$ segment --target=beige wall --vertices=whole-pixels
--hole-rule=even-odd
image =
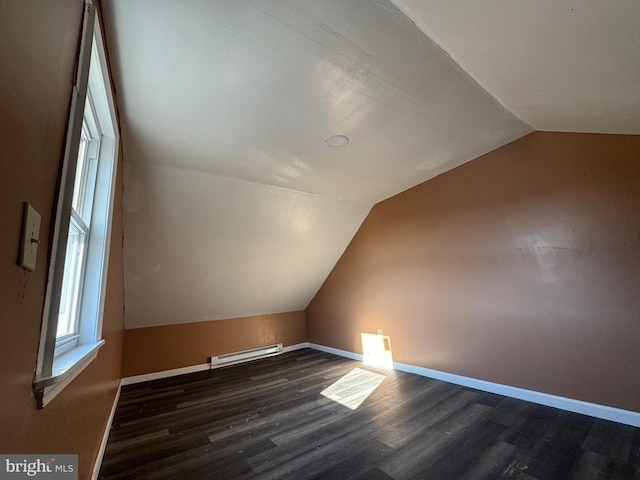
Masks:
[[[640,136],[534,133],[376,205],[306,312],[309,341],[360,353],[359,333],[381,328],[391,337],[394,359],[408,364],[640,412],[640,186]]]
[[[306,341],[306,325],[304,311],[292,312],[213,321],[131,329],[125,330],[122,376],[126,377],[195,365],[207,363],[207,357],[278,343],[288,346]]]
[[[120,373],[123,324],[122,199],[122,178],[118,178],[103,333],[106,343],[93,363],[43,410],[36,410],[31,387],[39,341],[50,245],[49,240],[70,99],[72,80],[82,20],[83,1],[15,0],[0,3],[0,151],[0,211],[2,227],[0,239],[0,453],[59,453],[80,454],[80,478],[89,478],[114,398]],[[23,200],[30,202],[42,217],[36,271],[30,272],[16,265],[20,235]]]

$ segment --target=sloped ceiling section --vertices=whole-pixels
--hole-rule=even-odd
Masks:
[[[166,0],[102,1],[122,123],[125,170],[125,272],[126,328],[220,319],[304,309],[325,280],[373,204],[531,132],[532,128],[501,106],[388,0],[274,1]],[[348,136],[351,142],[341,149],[329,148],[324,140],[335,133]]]
[[[538,0],[505,1],[501,0],[395,0],[396,4],[434,41],[450,54],[454,60],[507,108],[539,130],[552,131],[640,134],[640,2],[636,0],[570,0],[542,2]]]
[[[129,217],[127,224],[127,313],[133,325],[170,324],[183,320],[197,321],[255,315],[261,312],[286,312],[304,309],[324,280],[368,212],[367,206],[347,201],[163,165],[147,164],[128,172],[131,178],[140,178],[127,196],[126,212]]]

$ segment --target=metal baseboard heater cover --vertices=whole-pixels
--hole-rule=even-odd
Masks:
[[[210,357],[209,364],[211,368],[249,361],[276,355],[283,353],[283,344],[281,343],[261,347]]]

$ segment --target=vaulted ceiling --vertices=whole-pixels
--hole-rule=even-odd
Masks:
[[[125,275],[127,328],[211,320],[304,309],[314,296],[374,204],[537,129],[640,134],[640,37],[636,31],[640,18],[640,8],[635,0],[547,2],[384,0],[301,0],[289,1],[155,0],[103,1],[106,31],[121,120],[125,171]],[[324,141],[333,134],[347,135],[349,144],[333,149]]]

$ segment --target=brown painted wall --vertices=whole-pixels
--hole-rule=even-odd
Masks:
[[[350,351],[361,352],[359,333],[381,328],[392,338],[394,360],[428,368],[640,412],[640,174],[640,136],[570,134],[537,132],[376,205],[306,312],[309,341]]]
[[[0,453],[77,453],[80,457],[80,479],[89,478],[114,398],[120,373],[123,327],[122,181],[119,174],[115,207],[104,325],[105,345],[94,362],[43,410],[36,410],[31,388],[37,354],[48,264],[49,238],[56,195],[56,186],[62,153],[83,10],[83,0],[66,1],[14,0],[0,3],[0,209],[0,282]],[[23,201],[29,201],[42,216],[37,264],[33,273],[16,265],[20,235]]]
[[[282,342],[284,346],[306,342],[306,324],[304,311],[299,311],[223,320],[131,329],[125,330],[125,336],[122,371],[122,377],[126,377],[202,364],[207,362],[208,357]]]

